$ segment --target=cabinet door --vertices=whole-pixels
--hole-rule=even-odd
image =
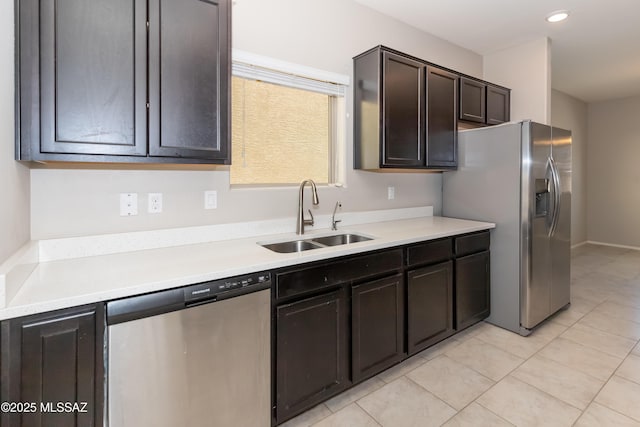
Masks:
[[[383,52],[383,84],[382,97],[383,111],[382,166],[424,166],[424,136],[425,98],[424,94],[425,70],[424,64],[389,52]]]
[[[460,87],[459,100],[459,119],[484,124],[486,117],[485,110],[486,104],[485,100],[486,86],[485,84],[477,81],[461,77],[459,85]]]
[[[402,359],[404,355],[403,345],[404,329],[404,289],[402,275],[398,274],[391,277],[365,283],[352,287],[352,374],[354,383],[379,372]]]
[[[455,263],[456,273],[456,330],[461,330],[489,316],[490,312],[490,274],[489,269],[490,255],[489,251],[482,252],[456,259]]]
[[[19,15],[19,46],[20,135],[21,145],[18,158],[35,159],[51,158],[50,154],[63,154],[52,158],[62,160],[75,158],[64,154],[146,155],[146,0],[77,0],[55,1],[20,0],[16,3]]]
[[[457,121],[458,115],[457,111],[458,95],[458,75],[449,72],[435,67],[429,66],[427,70],[427,125],[426,148],[426,167],[443,167],[452,168],[457,166]]]
[[[16,402],[35,402],[38,410],[26,413],[2,414],[2,426],[40,426],[45,427],[92,426],[102,425],[103,385],[103,344],[104,322],[102,305],[98,305],[5,321],[2,325],[2,385],[0,389],[1,401]],[[58,402],[78,403],[78,412],[55,412]],[[48,411],[40,405],[53,405]]]
[[[487,88],[487,103],[486,112],[487,114],[486,123],[492,125],[507,122],[510,120],[510,90],[488,85]]]
[[[150,26],[149,33],[149,155],[154,156],[182,157],[218,160],[222,163],[229,163],[229,115],[230,38],[227,34],[230,29],[230,8],[228,0],[150,0],[149,5]]]
[[[408,334],[408,350],[409,356],[445,338],[453,333],[452,313],[453,309],[452,280],[452,260],[447,262],[408,272],[407,288]]]
[[[348,359],[349,355],[347,337],[348,317],[345,291],[342,289],[292,303],[276,307],[276,418],[279,423],[298,414],[346,388],[348,384]]]

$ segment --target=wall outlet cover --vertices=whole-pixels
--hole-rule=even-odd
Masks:
[[[137,193],[120,193],[120,216],[134,216],[138,214],[138,202]]]
[[[148,193],[148,212],[153,214],[162,212],[163,204],[163,200],[162,193]]]

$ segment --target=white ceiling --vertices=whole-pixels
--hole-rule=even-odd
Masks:
[[[401,0],[354,0],[359,3],[414,26],[426,32],[483,55],[545,36],[551,38],[552,62],[552,87],[587,102],[592,102],[640,95],[640,0]],[[546,22],[545,18],[550,12],[561,9],[570,10],[570,17],[566,21],[553,24]]]

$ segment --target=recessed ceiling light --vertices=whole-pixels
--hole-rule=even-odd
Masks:
[[[549,22],[553,23],[562,21],[568,18],[569,14],[570,13],[566,10],[560,10],[552,12],[548,16],[547,14],[546,20]]]

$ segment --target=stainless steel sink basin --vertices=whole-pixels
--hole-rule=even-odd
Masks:
[[[341,245],[365,241],[372,240],[372,238],[356,234],[349,233],[340,234],[311,238],[303,240],[299,240],[270,243],[258,243],[262,246],[275,252],[282,253],[291,253],[298,252],[325,247]]]
[[[340,234],[322,237],[314,238],[313,241],[321,244],[327,246],[333,246],[353,243],[365,241],[372,240],[371,238],[356,234],[346,233],[348,234]]]
[[[295,241],[289,241],[276,243],[266,244],[262,244],[262,246],[273,251],[280,253],[288,253],[299,252],[307,250],[320,248],[324,246],[316,244],[309,240],[297,240]]]

